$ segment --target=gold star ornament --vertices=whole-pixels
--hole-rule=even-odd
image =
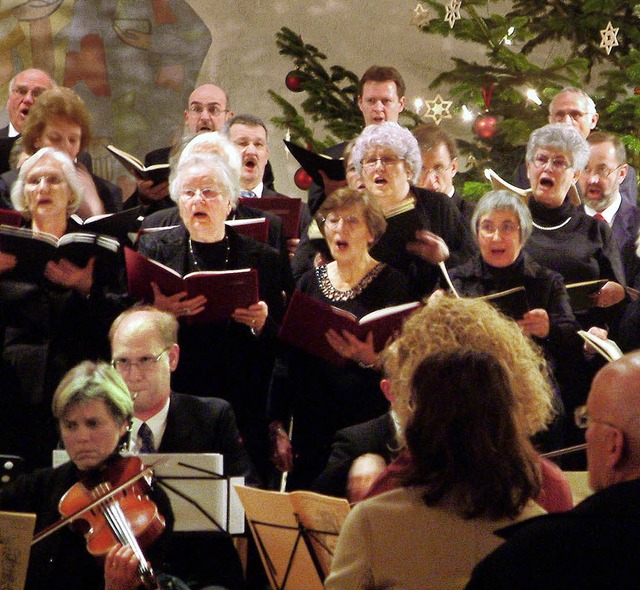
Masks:
[[[437,94],[435,99],[425,101],[426,109],[423,118],[432,118],[436,124],[439,125],[442,119],[451,119],[452,117],[450,110],[453,101],[444,101],[440,94]]]
[[[608,56],[610,54],[613,47],[620,46],[617,37],[619,28],[613,28],[611,21],[609,21],[607,27],[600,31],[601,39],[600,48],[604,48]]]
[[[427,9],[420,3],[418,3],[415,8],[411,10],[412,16],[410,24],[420,28],[427,25],[429,20],[430,20],[428,7]]]
[[[446,14],[444,20],[449,23],[451,30],[454,26],[456,21],[461,19],[460,9],[462,4],[461,0],[450,0],[449,4],[446,7]]]

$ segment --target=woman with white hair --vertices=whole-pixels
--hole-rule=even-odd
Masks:
[[[532,197],[529,202],[533,223],[533,231],[525,249],[537,262],[561,274],[566,284],[604,278],[610,281],[600,290],[597,300],[597,307],[610,308],[624,299],[624,273],[619,253],[608,224],[589,216],[570,202],[569,193],[588,161],[590,153],[589,145],[579,132],[569,126],[561,124],[550,124],[536,130],[530,136],[526,152],[527,173],[531,183]],[[583,326],[608,323],[604,314],[589,313],[585,315],[578,314],[578,318]]]
[[[47,262],[43,276],[35,272],[36,278],[26,278],[31,272],[23,273],[15,255],[0,251],[0,389],[3,393],[0,411],[0,449],[25,456],[30,466],[42,465],[50,462],[50,453],[55,444],[55,436],[48,409],[48,403],[59,380],[70,367],[84,358],[99,358],[108,355],[107,327],[109,320],[109,306],[104,294],[111,285],[108,280],[112,275],[113,267],[93,258],[83,267],[65,259]],[[82,201],[83,193],[77,170],[70,156],[51,147],[46,147],[39,150],[24,162],[12,187],[11,197],[14,208],[22,213],[26,225],[36,232],[50,234],[56,238],[82,229],[71,217]]]
[[[257,270],[260,301],[246,308],[237,308],[231,319],[210,323],[185,323],[180,328],[179,341],[181,352],[180,362],[171,382],[177,390],[206,397],[217,396],[232,402],[245,444],[255,463],[264,467],[268,448],[266,424],[267,395],[275,358],[277,330],[284,314],[285,300],[283,292],[291,292],[292,282],[289,267],[283,265],[281,254],[267,245],[240,234],[225,223],[230,211],[235,207],[240,193],[240,172],[220,151],[197,150],[183,156],[170,176],[170,195],[178,205],[179,223],[165,230],[144,234],[139,243],[140,253],[173,269],[182,276],[196,271],[222,271],[252,268]],[[155,307],[172,313],[182,320],[198,314],[204,307],[204,297],[187,298],[186,292],[167,297],[154,285]]]

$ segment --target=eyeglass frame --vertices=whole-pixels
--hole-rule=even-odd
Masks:
[[[217,106],[209,107],[202,106],[198,105],[191,105],[187,108],[188,112],[199,116],[206,110],[211,117],[217,117],[224,113],[228,113],[230,109],[223,109]]]
[[[12,87],[11,90],[12,93],[23,98],[30,94],[35,100],[37,98],[48,89],[43,87],[30,88],[23,86],[18,86],[16,87]]]
[[[172,348],[171,344],[162,350],[157,356],[144,356],[135,361],[124,358],[118,358],[110,360],[110,364],[117,372],[130,371],[135,366],[141,371],[145,371],[156,365],[160,360],[162,356]],[[123,365],[122,363],[128,363]]]
[[[225,195],[214,188],[210,187],[206,187],[203,189],[199,188],[193,189],[195,194],[191,195],[187,194],[183,191],[188,190],[193,190],[189,188],[185,189],[181,189],[179,193],[179,198],[188,201],[198,198],[198,196],[205,201],[208,202],[212,201],[219,197],[225,197]],[[215,191],[215,195],[211,196],[206,196],[202,192],[211,190]]]
[[[571,112],[563,112],[562,115],[560,113],[552,114],[550,112],[549,117],[556,122],[560,122],[564,120],[568,116],[575,122],[577,122],[585,116],[595,114],[593,113],[577,111],[578,110]]]
[[[428,169],[423,167],[421,168],[420,175],[424,175],[428,177],[432,174],[439,178],[448,170],[452,169],[454,162],[452,159],[447,166],[443,167],[439,170],[436,169],[439,165]]]
[[[367,220],[360,218],[356,215],[353,214],[337,216],[337,219],[329,219],[329,216],[333,214],[328,212],[327,216],[323,217],[322,220],[323,225],[332,228],[336,228],[340,222],[342,220],[347,227],[356,227]]]
[[[478,234],[482,234],[485,237],[493,237],[497,231],[499,235],[507,237],[511,237],[516,234],[520,235],[521,231],[521,227],[519,224],[508,221],[503,222],[500,226],[496,226],[491,222],[485,219],[485,220],[479,223],[477,227],[478,231]],[[493,228],[492,232],[487,230],[488,229],[483,229],[482,225],[486,223],[490,223]],[[509,224],[510,227],[505,229],[505,224]],[[511,225],[513,227],[511,230]]]
[[[621,430],[618,426],[610,422],[594,418],[591,416],[586,405],[582,405],[574,408],[574,422],[577,427],[582,430],[586,430],[590,425],[596,423],[603,424],[616,429]]]
[[[561,165],[557,164],[561,157],[548,158],[542,154],[537,154],[532,158],[531,163],[535,168],[539,170],[543,170],[551,163],[550,169],[555,172],[564,172],[568,170],[573,168],[573,163],[564,160]],[[547,158],[544,163],[540,163],[539,158]]]
[[[375,169],[378,163],[384,168],[390,167],[406,160],[407,159],[396,156],[383,156],[376,158],[370,158],[366,160],[362,160],[361,163],[362,168],[367,170],[371,170]]]
[[[582,173],[587,175],[587,177],[596,176],[600,179],[606,179],[617,170],[627,163],[623,162],[611,170],[605,163],[598,167],[602,168],[603,167],[610,171],[602,175],[598,172],[590,172],[590,169],[588,168],[583,169]]]

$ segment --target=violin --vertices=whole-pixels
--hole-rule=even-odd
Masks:
[[[155,590],[159,588],[157,580],[142,551],[160,536],[165,526],[165,519],[159,512],[155,503],[148,497],[150,468],[146,468],[137,456],[116,458],[98,477],[94,472],[71,487],[62,497],[58,506],[62,519],[35,535],[32,544],[36,543],[68,524],[85,536],[88,553],[103,561],[110,549],[118,544],[131,547],[139,561],[138,572],[146,589]]]

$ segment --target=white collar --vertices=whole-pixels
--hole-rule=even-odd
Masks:
[[[145,421],[153,433],[154,444],[157,451],[160,446],[166,427],[167,418],[170,404],[170,398],[168,398],[162,409],[153,416]],[[134,416],[132,423],[129,448],[130,451],[135,453],[139,452],[138,437],[138,432],[142,422],[140,419]]]
[[[264,187],[264,185],[262,181],[252,189],[243,189],[245,190],[249,190],[254,193],[256,198],[261,198],[263,193]]]
[[[16,137],[20,135],[20,131],[19,133],[12,124],[13,123],[9,122],[8,137]]]
[[[621,205],[621,196],[618,190],[614,196],[612,204],[605,209],[599,213],[602,215],[609,225],[612,225],[614,219]],[[598,212],[593,209],[585,204],[584,209],[588,215],[593,216]]]

